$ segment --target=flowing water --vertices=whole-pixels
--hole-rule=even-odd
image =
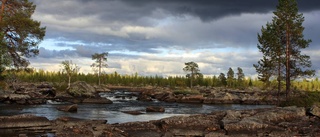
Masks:
[[[136,98],[137,94],[132,92],[120,91],[115,91],[111,92],[105,93],[100,93],[100,96],[107,98],[113,101],[113,104],[78,104],[78,111],[75,113],[63,112],[56,109],[59,106],[68,104],[68,103],[49,101],[45,104],[41,105],[14,105],[0,104],[0,115],[30,114],[47,117],[50,120],[52,120],[62,116],[74,117],[76,118],[96,120],[106,120],[109,124],[116,123],[120,123],[138,121],[144,121],[155,120],[168,117],[179,115],[201,114],[205,114],[210,113],[214,111],[229,110],[243,110],[247,109],[268,108],[274,106],[266,105],[245,105],[231,104],[225,105],[221,104],[217,105],[199,104],[175,103],[168,103],[155,100],[151,102],[147,102],[137,101]],[[165,108],[165,113],[146,113],[145,110],[149,106],[161,106]],[[124,113],[121,111],[140,111],[144,113],[140,115],[133,115]]]

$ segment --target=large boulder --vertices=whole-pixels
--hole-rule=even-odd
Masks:
[[[95,88],[85,82],[81,81],[77,81],[77,82],[72,83],[70,87],[67,92],[71,95],[75,97],[91,97],[95,96],[96,92]]]

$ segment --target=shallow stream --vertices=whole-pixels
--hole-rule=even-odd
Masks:
[[[123,91],[114,91],[112,92],[104,93],[100,93],[100,97],[105,97],[113,101],[113,104],[78,104],[78,109],[77,113],[73,113],[58,111],[55,107],[68,104],[68,103],[49,101],[45,104],[41,105],[14,105],[0,104],[0,115],[30,114],[47,117],[50,120],[56,119],[56,118],[64,116],[79,118],[83,119],[100,120],[106,120],[109,124],[115,123],[119,123],[139,121],[144,121],[155,120],[168,117],[179,115],[201,114],[205,114],[210,113],[214,111],[229,110],[243,110],[248,109],[267,108],[274,107],[269,105],[249,105],[229,104],[225,105],[221,104],[217,105],[199,104],[175,103],[168,103],[155,100],[151,102],[144,102],[136,100],[136,93]],[[165,108],[165,113],[146,113],[145,110],[149,106],[161,106]],[[140,111],[144,113],[140,115],[133,115],[124,113],[121,111]]]

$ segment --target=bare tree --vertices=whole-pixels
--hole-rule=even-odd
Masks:
[[[63,67],[62,72],[67,74],[68,78],[68,85],[67,89],[69,89],[71,84],[71,79],[72,75],[77,74],[77,72],[78,72],[80,68],[75,64],[73,64],[71,60],[69,61],[67,60],[62,62],[62,67],[61,65],[62,69]]]

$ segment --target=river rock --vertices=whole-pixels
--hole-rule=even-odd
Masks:
[[[1,129],[6,128],[21,128],[34,127],[38,127],[43,126],[43,127],[52,125],[51,124],[50,121],[45,117],[41,117],[32,115],[28,115],[24,114],[23,115],[7,116],[0,116],[0,127]]]
[[[127,122],[129,123],[124,123],[113,125],[117,130],[115,131],[119,131],[123,134],[121,135],[136,137],[161,137],[161,131],[158,126],[159,125],[152,123],[154,122]]]
[[[72,104],[74,105],[63,106],[57,107],[57,110],[67,112],[77,112],[78,107],[77,104]]]
[[[175,129],[188,129],[206,131],[215,131],[220,130],[220,126],[219,121],[225,114],[224,112],[217,112],[219,113],[215,113],[215,115],[201,115],[181,116],[176,116],[162,119],[158,121],[159,123],[157,124],[161,124],[162,129],[166,130]]]
[[[146,112],[165,112],[165,108],[160,106],[150,106],[146,108]]]
[[[320,104],[313,104],[311,108],[309,109],[309,113],[315,116],[320,117]]]
[[[168,95],[164,97],[163,101],[168,102],[176,102],[177,100],[176,96],[173,94],[168,94]]]
[[[160,92],[159,92],[155,94],[154,97],[156,99],[162,101],[164,101],[166,97],[168,97],[170,93]]]
[[[10,100],[16,101],[29,99],[31,97],[29,95],[15,94],[11,94],[8,96]]]
[[[41,133],[52,132],[53,132],[52,129],[51,123],[46,117],[42,117],[31,115],[27,115],[23,114],[25,115],[6,116],[0,116],[0,136],[3,135],[4,132],[5,136],[11,136],[22,135],[28,133],[32,133],[33,135]]]
[[[294,128],[294,126],[289,126],[285,128],[283,124],[290,122],[289,123],[293,122],[295,126],[299,125],[299,121],[304,119],[306,120],[305,112],[304,108],[292,107],[285,107],[285,108],[263,109],[259,110],[243,111],[227,111],[226,115],[222,120],[224,129],[230,134],[245,133],[257,133],[257,131],[261,132],[276,131],[284,131],[288,129],[286,128]]]
[[[53,121],[52,120],[52,125],[54,128],[56,132],[55,131],[55,136],[60,137],[97,137],[101,135],[107,125],[105,120],[87,120],[69,117],[60,117]]]
[[[144,94],[140,94],[137,99],[137,100],[142,101],[152,101],[152,98],[148,95]]]
[[[205,100],[204,99],[203,95],[187,95],[189,96],[184,96],[180,99],[176,102],[187,103],[201,103]]]
[[[82,103],[99,104],[110,104],[114,103],[110,100],[106,98],[98,97],[94,98],[87,98],[82,101]]]
[[[47,118],[26,115],[12,116],[0,116],[0,136],[8,136],[7,134],[3,135],[1,131],[5,129],[13,131],[20,130],[20,128],[29,127],[27,130],[34,129],[45,129],[50,131],[40,131],[42,133],[53,132],[54,136],[68,137],[72,136],[93,137],[108,137],[112,136],[119,137],[173,137],[214,137],[218,136],[225,137],[236,137],[259,136],[279,136],[283,137],[292,136],[320,136],[320,118],[315,116],[306,116],[304,108],[295,107],[275,108],[248,110],[232,110],[215,112],[208,114],[204,114],[177,116],[144,122],[134,122],[110,124],[106,124],[106,121],[102,120],[83,120],[75,118],[65,117],[59,118],[50,122]],[[24,132],[16,133],[11,136],[17,136],[20,134],[27,134]],[[35,130],[34,133],[39,133],[40,130]]]
[[[16,84],[15,93],[18,94],[29,94],[31,98],[46,97],[54,97],[56,93],[55,88],[51,85],[53,84],[45,83],[18,83]],[[34,95],[36,96],[31,96]],[[33,94],[30,94],[31,93]]]

